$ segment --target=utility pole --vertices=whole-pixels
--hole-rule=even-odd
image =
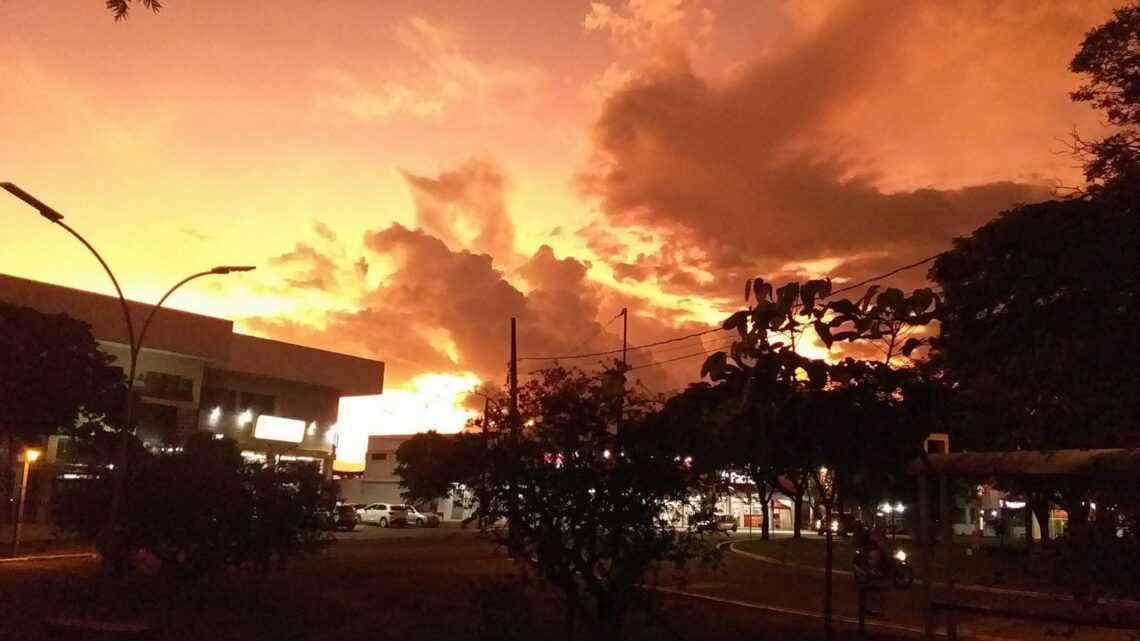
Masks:
[[[512,452],[511,463],[512,469],[509,481],[508,512],[508,551],[513,556],[521,553],[521,533],[518,510],[518,479],[517,460],[519,439],[520,421],[518,406],[517,342],[516,317],[511,317],[509,381],[510,395],[509,422],[509,430]]]
[[[627,359],[627,349],[628,327],[628,308],[622,308],[621,313],[623,320],[623,331],[622,354],[623,371],[628,366]]]

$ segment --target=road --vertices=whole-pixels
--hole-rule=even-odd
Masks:
[[[510,569],[501,552],[476,538],[476,532],[450,524],[438,529],[360,527],[354,532],[337,534],[338,541],[324,556],[292,565],[298,584],[321,584],[325,593],[340,582],[349,601],[368,593],[367,612],[376,608],[376,600],[394,608],[412,607],[441,588],[425,586],[450,586],[456,589]],[[681,622],[694,618],[733,621],[737,628],[753,626],[767,628],[778,623],[816,628],[822,613],[823,575],[816,569],[768,563],[732,553],[724,553],[720,568],[688,571],[667,576],[662,586],[685,594],[667,598],[671,602],[678,599],[689,614],[677,615]],[[94,571],[94,559],[68,559],[0,564],[0,621],[22,617],[52,615],[71,609],[53,607],[31,612],[16,599],[35,583],[41,585],[41,592],[56,584],[67,585],[67,576]],[[961,638],[1022,641],[1063,635],[1078,641],[1129,639],[1127,632],[1099,630],[1077,630],[1071,634],[1061,627],[989,618],[961,617],[959,627]],[[921,637],[921,585],[904,592],[888,591],[885,596],[885,617],[870,619],[872,632],[902,633],[888,636]],[[1073,604],[1027,596],[963,590],[959,596],[974,603],[1044,611],[1072,608]],[[857,614],[857,591],[852,576],[836,574],[834,605],[839,627],[851,628]],[[391,575],[391,567],[416,567],[416,572]],[[157,607],[172,607],[169,599],[155,598]],[[54,598],[41,594],[42,604],[52,603]],[[380,598],[381,589],[390,589],[390,595]],[[673,613],[686,612],[671,605]],[[173,616],[190,616],[178,610]]]
[[[751,606],[759,611],[788,614],[795,613],[806,618],[821,618],[823,608],[824,574],[817,568],[785,565],[757,560],[725,550],[721,569],[697,570],[670,577],[665,587],[712,600],[735,602],[740,607]],[[1060,635],[1076,640],[1121,641],[1136,638],[1125,631],[1101,629],[1069,630],[1068,626],[1043,624],[990,617],[961,615],[957,618],[959,634],[966,638],[1001,640],[1033,640]],[[1096,606],[1008,591],[969,590],[955,590],[954,601],[996,608],[1006,608],[1018,611],[1059,613],[1076,610],[1088,614],[1095,612]],[[873,629],[920,632],[924,624],[922,614],[922,585],[918,583],[906,591],[883,590],[884,616],[867,618]],[[833,606],[836,616],[851,622],[857,621],[858,612],[858,590],[852,575],[836,573],[833,578],[834,592]],[[1116,605],[1116,610],[1127,609],[1136,618],[1140,618],[1140,607]],[[934,598],[948,598],[942,589],[937,589]]]

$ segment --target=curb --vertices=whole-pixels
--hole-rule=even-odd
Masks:
[[[782,614],[815,619],[824,619],[823,615],[812,611],[774,606],[751,602],[719,597],[670,588],[659,587],[654,589],[662,593],[682,596],[724,604]],[[865,626],[918,635],[924,634],[925,630],[917,627],[883,621],[865,620]],[[959,634],[959,638],[975,639],[977,641],[1020,641],[1014,639],[965,633]],[[858,619],[851,617],[839,615],[833,615],[833,621],[850,625],[858,625]],[[945,632],[937,632],[938,637],[949,638]]]
[[[954,584],[953,589],[959,590],[1043,599],[1073,601],[1074,597],[1063,595],[1054,595],[1043,592],[1011,589],[969,584]],[[824,568],[793,562],[789,562],[737,549],[736,545],[739,541],[725,542],[722,546],[728,545],[729,552],[762,562],[808,570],[820,573],[827,572]],[[1114,600],[1109,603],[1133,607],[1140,606],[1140,601],[1128,600]],[[848,576],[854,576],[852,571],[832,569],[833,574],[840,574]],[[936,582],[934,586],[940,588],[950,587],[946,583]],[[916,577],[915,584],[922,584],[923,580]]]
[[[44,555],[26,556],[10,558],[0,558],[0,564],[32,563],[33,562],[55,560],[75,559],[84,558],[98,558],[99,554],[92,552],[87,553],[72,553],[48,555]]]

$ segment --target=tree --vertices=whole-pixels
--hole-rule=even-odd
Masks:
[[[158,560],[164,574],[177,579],[195,579],[212,575],[232,567],[266,570],[297,555],[316,551],[329,539],[320,527],[317,511],[333,507],[335,489],[314,467],[302,464],[271,466],[245,462],[236,444],[228,439],[216,440],[212,434],[200,433],[190,438],[180,452],[152,454],[139,450],[124,489],[124,541],[131,555],[143,551]],[[109,475],[104,475],[61,496],[55,515],[59,525],[96,541],[103,526],[111,492]]]
[[[740,336],[728,352],[718,352],[709,357],[702,368],[702,375],[732,384],[742,394],[739,403],[744,442],[749,444],[749,461],[743,464],[759,474],[768,473],[766,484],[787,495],[793,501],[793,537],[801,537],[803,503],[812,469],[807,459],[807,443],[783,417],[788,400],[803,389],[817,388],[826,383],[826,364],[822,361],[804,357],[796,351],[808,329],[821,318],[824,310],[817,304],[831,293],[830,281],[817,280],[801,283],[791,282],[777,289],[761,278],[748,280],[745,289],[746,303],[754,295],[754,304],[733,314],[723,324],[724,329],[735,329]]]
[[[162,7],[160,0],[106,0],[106,6],[114,15],[116,21],[126,19],[129,15],[132,4],[136,2],[144,7],[157,13]]]
[[[121,370],[111,365],[111,358],[99,350],[89,325],[62,314],[44,314],[36,310],[0,301],[0,440],[7,452],[7,469],[13,468],[16,451],[23,445],[37,441],[45,435],[70,430],[76,426],[77,421],[102,419],[113,422],[117,419],[125,391],[125,381]],[[5,496],[10,496],[12,479],[5,473]]]
[[[422,437],[401,456],[400,474],[407,487],[426,487],[435,492],[451,482],[461,482],[473,490],[476,523],[502,545],[508,542],[502,526],[516,509],[520,549],[515,559],[526,568],[531,568],[563,594],[568,628],[571,632],[576,621],[585,621],[595,639],[618,639],[630,608],[650,608],[655,573],[666,563],[681,566],[695,558],[715,555],[716,551],[693,532],[673,528],[668,519],[669,508],[701,493],[698,475],[689,465],[686,441],[676,439],[669,419],[648,419],[657,406],[655,400],[624,388],[620,369],[593,375],[557,367],[540,371],[519,390],[520,423],[511,427],[506,417],[496,415],[495,438],[446,439]],[[435,472],[439,467],[420,454],[428,445],[447,448],[459,443],[482,444],[487,449],[479,464],[463,468],[463,474],[452,476]]]
[[[401,444],[396,453],[398,463],[394,473],[401,478],[402,496],[410,502],[429,502],[449,496],[456,485],[468,481],[477,475],[483,463],[485,449],[479,435],[468,432],[452,435],[442,435],[434,431],[415,435]]]
[[[1086,178],[1091,182],[1111,183],[1133,181],[1140,176],[1140,74],[1140,5],[1133,4],[1115,10],[1113,18],[1089,32],[1070,64],[1071,71],[1089,75],[1090,81],[1071,94],[1073,101],[1086,102],[1103,111],[1109,124],[1121,129],[1115,133],[1099,140],[1085,141],[1075,136],[1075,151],[1084,159]]]
[[[931,275],[941,285],[946,304],[940,336],[934,343],[933,359],[954,388],[955,436],[967,447],[986,449],[1046,449],[1138,446],[1140,441],[1134,418],[1140,414],[1140,401],[1134,393],[1140,383],[1140,332],[1140,255],[1134,250],[1140,241],[1140,225],[1135,188],[1130,196],[1127,191],[1016,207],[963,238],[936,260]]]
[[[831,296],[831,281],[791,282],[777,289],[759,277],[746,283],[745,301],[754,293],[755,304],[728,317],[723,328],[737,330],[741,338],[728,350],[708,357],[701,374],[736,385],[743,393],[741,419],[761,447],[749,454],[759,464],[773,470],[780,488],[787,482],[796,508],[797,535],[803,498],[811,484],[816,487],[827,523],[835,510],[842,511],[843,497],[853,496],[867,502],[898,482],[905,464],[918,453],[930,424],[930,394],[915,369],[895,367],[909,364],[913,351],[929,342],[925,327],[937,317],[940,299],[929,289],[916,290],[909,297],[900,290],[872,286],[861,300],[823,301]],[[847,358],[834,362],[808,358],[797,352],[810,328],[828,349],[837,342],[871,345],[882,352],[882,361]],[[829,527],[826,532],[824,610],[825,634],[831,637],[833,543]]]

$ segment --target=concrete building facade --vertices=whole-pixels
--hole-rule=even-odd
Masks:
[[[157,310],[139,355],[134,387],[140,401],[135,405],[136,433],[150,448],[176,447],[194,432],[204,431],[235,439],[247,458],[263,460],[271,458],[309,461],[331,475],[335,455],[337,411],[340,397],[376,394],[383,392],[384,366],[383,362],[234,333],[232,321],[165,308]],[[0,300],[51,314],[65,314],[89,324],[101,350],[112,356],[116,365],[128,371],[130,350],[122,309],[118,298],[0,274]],[[66,464],[68,446],[56,436],[47,445],[47,464]],[[139,302],[127,303],[137,332],[153,308]],[[288,438],[282,441],[281,430],[260,429],[270,424],[291,426]]]

